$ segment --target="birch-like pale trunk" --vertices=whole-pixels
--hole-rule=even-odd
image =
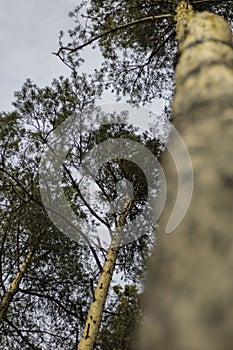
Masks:
[[[91,304],[89,310],[82,336],[77,346],[77,350],[92,350],[94,349],[102,319],[104,308],[112,278],[121,242],[121,227],[124,223],[129,213],[132,204],[131,201],[125,206],[125,209],[117,223],[115,232],[110,246],[108,249],[107,255],[102,270],[101,274],[98,281],[97,286],[94,292],[94,299]]]
[[[169,236],[164,233],[166,225],[177,194],[177,177],[176,170],[168,156],[163,157],[163,164],[169,189],[166,209],[161,219],[159,236],[150,264],[150,271],[145,291],[145,315],[138,342],[138,350],[210,350],[232,350],[233,338],[233,228],[232,212],[233,190],[233,163],[232,159],[233,141],[233,59],[232,34],[229,25],[219,16],[206,12],[194,14],[192,7],[182,0],[177,7],[177,34],[180,56],[175,75],[176,85],[173,107],[175,125],[189,148],[194,170],[194,191],[190,207],[182,223]]]
[[[0,303],[0,323],[2,323],[7,314],[10,305],[14,297],[17,293],[19,289],[20,285],[21,282],[25,274],[27,269],[31,262],[33,256],[34,250],[30,250],[32,251],[29,251],[24,261],[23,262],[20,266],[19,270],[14,278],[11,283],[9,289],[4,292]]]
[[[94,349],[100,326],[105,304],[109,289],[113,274],[116,261],[118,255],[119,247],[119,242],[114,241],[110,247],[108,251],[106,259],[96,288],[94,294],[94,299],[90,306],[89,311],[84,329],[80,340],[77,349],[80,350],[90,350]]]
[[[24,260],[20,265],[17,272],[16,272],[15,276],[12,280],[10,285],[9,288],[2,292],[0,304],[0,323],[2,323],[7,315],[9,307],[18,291],[19,291],[20,285],[27,271],[27,270],[31,263],[33,257],[39,244],[41,236],[45,233],[48,227],[48,225],[46,225],[41,231],[34,239],[34,241],[32,241],[32,246],[30,250],[28,252]]]

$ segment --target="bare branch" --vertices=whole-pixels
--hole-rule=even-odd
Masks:
[[[10,327],[14,329],[19,336],[25,343],[26,344],[32,349],[35,350],[39,350],[39,348],[35,346],[33,346],[35,345],[29,342],[27,337],[24,336],[21,332],[10,320],[5,317],[4,320]]]

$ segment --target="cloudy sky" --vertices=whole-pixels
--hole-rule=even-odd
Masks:
[[[21,89],[23,83],[27,78],[31,78],[37,85],[43,86],[50,83],[53,78],[62,75],[69,75],[69,70],[51,53],[58,48],[58,36],[61,29],[65,30],[72,27],[72,21],[68,16],[68,12],[72,10],[78,2],[77,0],[0,0],[0,111],[10,111],[11,107],[14,91]]]
[[[42,87],[49,84],[53,78],[63,75],[69,75],[69,70],[52,52],[56,51],[58,47],[58,38],[60,30],[66,30],[73,27],[73,20],[68,17],[69,11],[73,10],[76,5],[80,3],[80,0],[0,0],[0,111],[8,111],[12,110],[11,104],[14,99],[14,92],[20,89],[27,78],[29,78],[38,85]],[[85,53],[88,62],[87,67],[91,66],[93,69],[98,63],[98,55],[87,49]],[[105,101],[114,102],[114,98],[110,93],[105,95]],[[155,102],[155,108],[157,112],[161,110],[161,103]]]

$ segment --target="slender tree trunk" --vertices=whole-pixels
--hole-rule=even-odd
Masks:
[[[131,207],[131,200],[126,206],[124,212],[118,221],[114,237],[108,251],[97,286],[94,293],[94,299],[90,306],[89,311],[84,329],[80,340],[77,347],[78,350],[93,350],[96,342],[101,322],[105,304],[113,274],[121,242],[121,233],[120,227],[123,225]]]
[[[21,282],[24,277],[27,270],[30,265],[35,252],[38,247],[40,240],[41,236],[45,233],[49,225],[46,225],[36,237],[31,242],[32,246],[23,262],[21,264],[13,280],[10,285],[9,289],[6,290],[3,294],[0,304],[0,323],[2,323],[7,314],[10,305],[15,295],[18,293],[20,285]]]
[[[189,210],[180,226],[170,235],[163,234],[173,205],[177,189],[175,183],[176,171],[168,157],[164,159],[164,167],[169,188],[167,206],[166,210],[161,220],[160,232],[151,262],[150,273],[145,293],[145,319],[140,335],[138,349],[143,350],[207,350],[232,349],[233,339],[233,237],[232,232],[233,164],[232,160],[233,138],[233,62],[232,35],[228,24],[220,17],[207,12],[194,14],[191,7],[187,7],[185,2],[181,1],[177,9],[177,34],[180,56],[176,71],[176,90],[173,107],[175,124],[187,144],[192,158],[195,179],[193,196]]]
[[[115,242],[110,246],[98,283],[94,293],[94,299],[90,306],[89,312],[87,318],[84,330],[83,329],[82,337],[79,342],[78,346],[78,350],[90,350],[94,349],[94,346],[96,342],[104,308],[105,303],[108,293],[109,287],[111,282],[114,269],[119,249],[119,247],[115,246]]]
[[[29,251],[24,261],[21,265],[18,271],[9,288],[3,295],[0,306],[0,323],[3,322],[5,316],[7,315],[8,309],[16,293],[18,292],[21,281],[27,269],[27,268],[31,261],[34,251],[32,250],[30,251]]]

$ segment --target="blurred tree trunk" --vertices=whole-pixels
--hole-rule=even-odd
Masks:
[[[207,350],[232,349],[233,339],[233,258],[232,205],[233,164],[232,160],[233,136],[233,55],[231,30],[226,22],[219,16],[206,12],[194,14],[190,5],[181,0],[177,9],[177,38],[179,42],[179,60],[176,71],[176,92],[174,97],[173,112],[176,127],[184,139],[189,149],[194,169],[194,191],[190,207],[181,224],[169,235],[164,234],[167,221],[177,193],[176,178],[176,170],[167,155],[163,159],[167,182],[169,188],[166,209],[161,220],[160,232],[150,264],[150,271],[145,291],[145,317],[144,324],[140,332],[138,349],[143,350]]]

